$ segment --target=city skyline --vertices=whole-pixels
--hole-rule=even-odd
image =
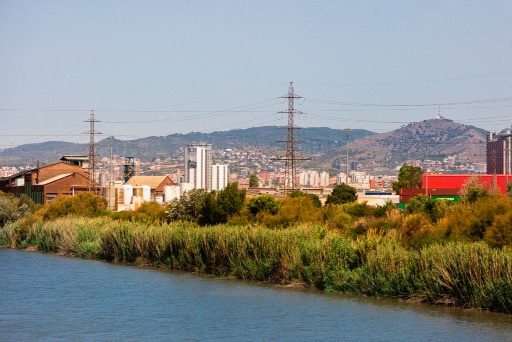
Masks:
[[[52,140],[88,143],[88,120],[91,109],[95,111],[100,140],[110,136],[125,140],[178,133],[223,131],[262,125],[285,126],[286,118],[278,112],[286,110],[286,102],[280,97],[286,94],[289,81],[294,83],[296,93],[305,98],[296,104],[297,109],[307,114],[296,117],[297,126],[366,129],[379,133],[391,131],[405,124],[433,118],[440,109],[442,116],[457,122],[499,132],[511,124],[512,48],[512,2],[498,0],[491,5],[464,1],[416,3],[400,2],[395,4],[350,2],[344,3],[294,1],[249,3],[221,1],[213,2],[154,2],[145,5],[135,1],[85,2],[47,1],[31,2],[5,1],[0,4],[0,40],[3,52],[0,56],[0,111],[4,119],[0,127],[0,149]]]

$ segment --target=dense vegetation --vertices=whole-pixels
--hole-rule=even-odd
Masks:
[[[0,232],[0,245],[22,248],[30,247],[43,251],[67,253],[119,262],[139,263],[279,283],[302,283],[322,289],[382,296],[391,296],[431,303],[441,303],[466,307],[481,308],[512,314],[512,198],[494,194],[473,183],[462,191],[462,201],[457,203],[430,199],[423,195],[415,196],[401,214],[390,201],[381,207],[373,208],[364,203],[321,204],[317,197],[296,192],[282,199],[265,196],[245,198],[245,192],[239,192],[235,183],[216,193],[194,190],[164,208],[152,203],[146,203],[134,212],[110,213],[104,200],[91,194],[81,194],[75,197],[63,197],[20,220],[11,220]]]

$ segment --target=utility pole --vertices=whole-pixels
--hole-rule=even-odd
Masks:
[[[505,170],[506,176],[505,193],[508,197],[508,190],[509,174],[511,173],[512,161],[511,147],[512,141],[512,129],[511,132],[507,135],[506,140],[506,153],[505,164],[506,162]]]
[[[426,198],[430,197],[428,195],[428,146],[430,142],[430,141],[428,138],[425,142],[426,147],[425,168],[425,176],[426,182],[425,191],[425,195],[428,197]]]
[[[349,178],[349,170],[348,153],[348,136],[351,131],[353,131],[349,128],[346,128],[342,130],[346,133],[346,183],[348,186]]]
[[[88,190],[90,191],[94,184],[95,180],[95,162],[96,158],[95,145],[95,135],[98,134],[102,134],[102,133],[95,131],[95,123],[100,121],[95,119],[94,112],[92,109],[90,115],[90,119],[83,122],[89,122],[90,126],[90,130],[83,134],[90,134],[89,151],[89,164],[88,169],[89,173]]]
[[[108,202],[108,206],[110,210],[111,208],[111,199],[112,181],[112,144],[113,136],[109,136],[110,144],[110,153],[109,172],[109,188],[108,197],[109,195]]]
[[[285,170],[284,191],[285,195],[289,190],[293,191],[295,187],[296,169],[296,162],[299,161],[310,160],[310,158],[298,157],[296,152],[298,151],[296,146],[300,141],[296,140],[294,136],[294,130],[301,128],[294,125],[294,116],[296,115],[305,114],[302,112],[294,109],[294,100],[302,97],[295,94],[294,91],[293,82],[290,82],[288,94],[280,97],[283,98],[288,99],[288,109],[279,113],[288,115],[288,126],[286,127],[288,132],[287,139],[279,142],[286,142],[285,156],[283,157],[274,158],[273,160],[285,160]]]

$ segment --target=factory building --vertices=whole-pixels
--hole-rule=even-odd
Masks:
[[[43,204],[48,204],[55,200],[58,196],[65,195],[74,195],[79,192],[88,191],[90,186],[94,188],[98,187],[96,183],[89,184],[89,173],[80,166],[71,164],[67,162],[56,163],[24,171],[8,177],[0,178],[0,191],[18,196],[25,194],[36,203]]]

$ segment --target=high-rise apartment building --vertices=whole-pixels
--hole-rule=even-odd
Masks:
[[[219,191],[225,188],[228,184],[228,180],[229,174],[228,165],[220,165],[216,164],[211,166],[211,178],[212,190]]]
[[[486,156],[487,174],[510,174],[512,170],[511,169],[512,158],[511,149],[511,129],[508,128],[501,131],[500,133],[492,132],[488,135],[486,149],[487,151]]]
[[[193,188],[204,189],[208,191],[212,190],[211,178],[212,156],[212,145],[204,143],[194,143],[188,145],[185,154],[185,183],[191,183]]]

